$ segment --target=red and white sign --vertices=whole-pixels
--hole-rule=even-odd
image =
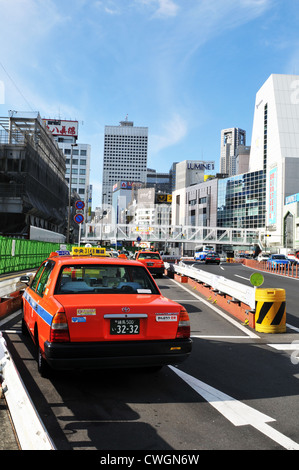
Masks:
[[[78,121],[54,120],[56,119],[43,119],[43,121],[50,132],[55,136],[73,136],[77,138],[78,136]]]

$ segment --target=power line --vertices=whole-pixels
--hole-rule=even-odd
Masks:
[[[32,111],[34,111],[30,104],[21,91],[15,82],[5,68],[1,62],[0,63],[0,64],[2,68],[6,74],[17,90],[20,94],[31,110]]]

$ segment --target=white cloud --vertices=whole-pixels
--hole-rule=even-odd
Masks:
[[[172,0],[158,0],[158,8],[155,14],[156,17],[167,17],[171,16],[172,17],[177,15],[179,8],[177,4]]]
[[[173,17],[176,16],[179,10],[179,6],[176,4],[174,0],[135,0],[136,3],[140,5],[144,5],[152,8],[153,12],[152,17],[161,18]]]
[[[152,134],[150,138],[150,145],[149,154],[157,154],[162,150],[166,148],[174,145],[178,143],[183,140],[187,133],[188,128],[187,123],[178,113],[174,113],[169,121],[161,124],[161,128],[162,134],[158,135]]]

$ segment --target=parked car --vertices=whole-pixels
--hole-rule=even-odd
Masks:
[[[273,254],[271,255],[270,255],[267,262],[267,266],[270,267],[275,267],[283,265],[289,265],[291,264],[289,259],[288,259],[286,255],[280,254]]]
[[[261,262],[262,261],[266,261],[268,260],[270,255],[265,253],[260,253],[257,257],[257,261]]]
[[[220,257],[218,253],[214,252],[208,252],[205,258],[205,264],[213,263],[218,264],[220,264]]]
[[[288,254],[287,256],[289,260],[292,265],[296,265],[299,264],[299,259],[296,258],[294,254]]]

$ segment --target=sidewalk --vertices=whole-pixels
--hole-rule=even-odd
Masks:
[[[18,444],[14,431],[13,426],[10,419],[9,412],[5,399],[0,399],[0,424],[1,422],[0,431],[0,450],[20,450]]]

